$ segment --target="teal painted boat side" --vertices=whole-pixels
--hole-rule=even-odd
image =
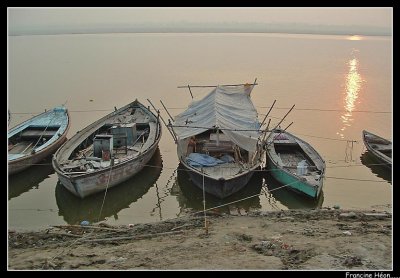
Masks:
[[[269,165],[268,167],[271,171],[272,176],[278,181],[284,185],[290,184],[288,186],[289,188],[300,192],[310,197],[315,198],[318,196],[318,188],[310,185],[304,182],[303,182],[296,177],[287,172],[281,168],[277,167],[269,158]]]

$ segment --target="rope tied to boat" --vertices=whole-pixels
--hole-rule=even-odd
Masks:
[[[201,169],[202,175],[202,179],[203,195],[203,208],[204,218],[204,222],[205,228],[204,226],[206,233],[207,236],[208,234],[208,229],[207,218],[205,204],[206,206],[205,193],[205,178],[203,168]]]
[[[34,154],[36,152],[35,149],[35,148],[37,145],[41,140],[46,131],[50,125],[51,122],[56,118],[56,114],[57,112],[53,110],[54,113],[54,117],[52,118],[51,119],[44,130],[43,131],[39,138],[36,142],[34,146],[33,145],[31,153]]]
[[[111,177],[112,169],[112,168],[114,164],[114,159],[112,156],[110,165],[110,169],[107,185],[105,191],[104,196],[100,210],[97,222],[101,221],[100,220],[101,215],[105,201],[109,185]]]

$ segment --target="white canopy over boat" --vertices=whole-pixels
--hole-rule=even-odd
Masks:
[[[255,152],[258,139],[261,134],[260,130],[260,123],[257,117],[257,111],[250,98],[250,93],[255,85],[245,85],[236,86],[218,86],[201,100],[193,101],[185,111],[175,117],[173,127],[179,141],[201,133],[208,129],[219,128],[229,139],[240,147],[248,151]]]

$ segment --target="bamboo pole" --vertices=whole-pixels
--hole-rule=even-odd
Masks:
[[[163,103],[161,99],[160,101],[165,110],[169,116],[172,121],[173,119],[173,118],[169,112],[168,111],[166,107]]]
[[[265,130],[266,131],[268,131],[269,126],[271,121],[271,119],[269,119],[267,126]]]
[[[157,110],[157,124],[156,133],[156,137],[154,138],[158,138],[158,131],[159,133],[158,127],[160,120],[160,112],[161,111]]]
[[[169,118],[168,122],[168,126],[171,128],[172,132],[174,135],[176,139],[176,143],[177,141],[177,136],[172,126],[171,120]]]
[[[278,136],[289,128],[293,123],[293,122],[289,124],[284,130],[280,130],[277,136]],[[275,141],[273,140],[265,147],[267,148]]]
[[[188,88],[192,98],[193,100],[193,95],[190,88],[190,85],[187,85]]]
[[[295,103],[290,109],[281,120],[275,127],[274,129],[275,129],[281,124],[288,114],[292,111],[295,106]]]
[[[276,102],[276,101],[275,99],[272,105],[267,113],[264,118],[261,124],[261,127],[263,125],[267,117],[271,111]]]
[[[175,141],[176,144],[177,142],[177,138],[176,136],[170,129],[161,115],[160,113],[160,117],[164,124],[171,134],[171,137],[172,135],[174,141]],[[148,98],[147,100],[151,105],[156,112],[157,110],[150,100]]]
[[[266,135],[267,134],[269,125],[271,121],[271,119],[269,119],[267,126],[265,130],[265,131],[262,141],[263,143],[265,141]]]

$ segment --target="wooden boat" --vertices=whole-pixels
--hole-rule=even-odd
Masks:
[[[176,138],[178,159],[187,171],[193,184],[202,189],[206,192],[220,198],[224,198],[233,194],[243,188],[250,180],[256,169],[260,168],[264,151],[261,146],[259,139],[261,132],[256,110],[250,98],[251,91],[254,85],[247,85],[223,86],[218,86],[202,99],[191,103],[186,111],[176,116],[173,123],[170,127]]]
[[[322,190],[323,184],[323,178],[325,171],[325,161],[311,145],[286,131],[279,129],[274,129],[268,137],[267,140],[266,145],[268,160],[268,168],[275,179],[289,188],[304,195],[314,198],[318,198]]]
[[[8,133],[8,173],[13,174],[17,173],[41,161],[53,153],[66,141],[66,137],[70,124],[70,119],[68,111],[65,107],[61,106],[45,112],[34,117],[12,128]]]
[[[368,151],[378,160],[385,166],[389,168],[391,168],[392,164],[392,145],[391,141],[390,141],[372,133],[365,130],[363,130],[363,141]]]
[[[158,117],[138,101],[137,100],[115,111],[91,124],[73,136],[55,153],[52,163],[61,183],[72,193],[82,198],[114,186],[132,177],[144,167],[151,158],[156,150],[161,137],[161,126]]]
[[[206,198],[206,209],[214,207],[218,207],[214,211],[230,214],[245,214],[250,211],[261,209],[260,199],[257,195],[261,193],[263,183],[261,170],[260,172],[255,172],[247,185],[237,192],[223,199],[207,194]],[[176,197],[180,207],[183,208],[190,208],[199,211],[203,211],[203,193],[201,189],[193,185],[187,172],[183,166],[179,163],[176,180],[171,189],[171,195]],[[248,198],[253,195],[255,197]],[[223,206],[226,204],[231,204],[229,205]]]
[[[293,194],[293,190],[287,187],[282,188],[282,184],[274,178],[270,172],[265,172],[264,179],[268,189],[265,193],[265,199],[268,203],[267,205],[271,206],[272,209],[278,210],[285,209],[284,207],[291,210],[294,209],[320,209],[324,201],[324,194],[323,189],[317,198],[304,198],[303,194]]]
[[[91,223],[102,221],[109,217],[118,218],[118,213],[122,210],[130,207],[134,203],[144,196],[154,185],[160,176],[162,169],[162,158],[158,147],[153,156],[148,163],[149,167],[145,167],[136,175],[130,179],[110,189],[107,193],[105,201],[103,194],[94,194],[82,199],[72,194],[58,181],[55,191],[56,202],[59,209],[59,213],[67,223],[72,225],[77,224],[84,220],[88,221]]]

